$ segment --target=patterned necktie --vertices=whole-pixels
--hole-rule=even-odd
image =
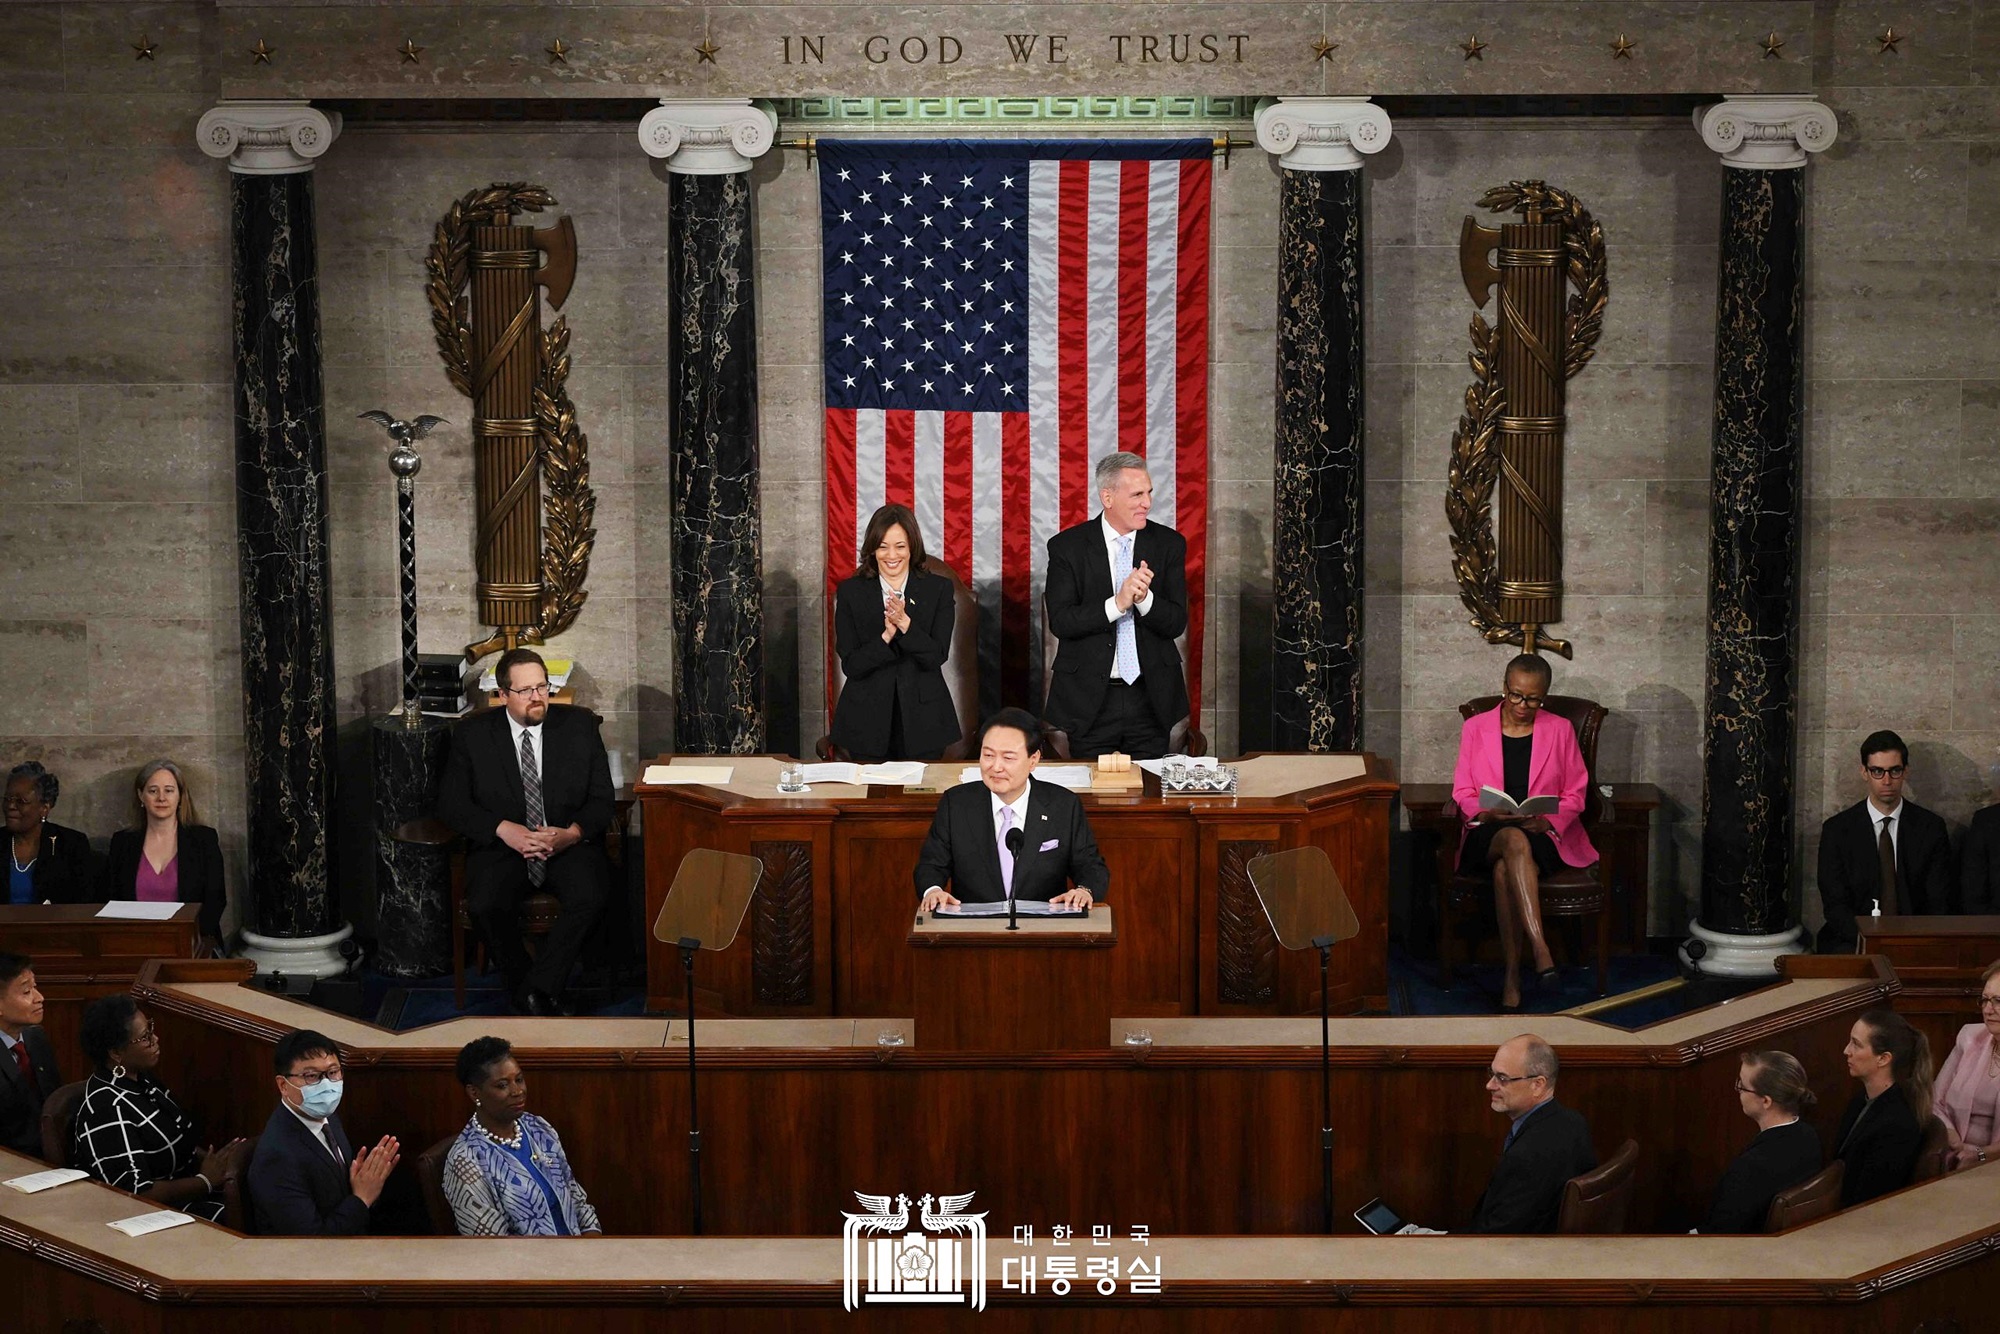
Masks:
[[[1882,913],[1892,915],[1897,912],[1896,882],[1897,878],[1895,847],[1891,832],[1892,818],[1884,817],[1881,822],[1878,840],[1878,858],[1880,870],[1880,887],[1879,906]]]
[[[1011,806],[1003,806],[1001,812],[1002,822],[999,843],[999,858],[1003,890],[1011,896],[1015,859],[1007,843],[1007,833],[1013,829],[1014,814]]]
[[[31,1058],[26,1049],[25,1038],[15,1043],[13,1047],[13,1054],[23,1078],[31,1093],[40,1093]]]
[[[1116,624],[1116,642],[1115,675],[1128,685],[1135,681],[1140,673],[1136,645],[1136,605],[1122,615]],[[1132,554],[1133,534],[1128,533],[1119,536],[1117,558],[1114,564],[1114,589],[1121,587],[1133,570]]]
[[[521,736],[520,765],[525,801],[526,825],[532,830],[539,830],[544,822],[543,794],[532,740],[534,732],[524,729]],[[539,887],[545,882],[546,863],[540,860],[528,860],[527,875],[531,885]]]

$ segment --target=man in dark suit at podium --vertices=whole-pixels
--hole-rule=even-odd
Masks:
[[[495,677],[506,706],[468,719],[457,727],[440,789],[437,814],[470,842],[465,873],[467,911],[496,955],[517,1010],[538,1015],[568,1013],[560,994],[610,895],[610,869],[600,843],[614,816],[614,790],[597,718],[586,709],[550,704],[546,665],[535,651],[519,647],[501,655]],[[561,913],[531,965],[519,929],[519,914],[527,894],[550,892],[561,902]]]
[[[1878,905],[1883,915],[1926,915],[1951,913],[1953,871],[1947,827],[1940,816],[1902,797],[1909,755],[1905,743],[1895,732],[1874,731],[1860,744],[1861,770],[1869,796],[1824,821],[1818,859],[1818,883],[1825,918],[1815,944],[1819,953],[1852,953],[1858,938],[1857,916],[1869,915]]]
[[[41,1026],[45,1004],[28,957],[0,950],[0,1147],[40,1158],[42,1153],[41,1114],[44,1101],[61,1084],[53,1048]]]
[[[1093,476],[1103,511],[1096,518],[1057,533],[1048,543],[1045,610],[1050,630],[1060,642],[1044,711],[1051,724],[1069,733],[1071,756],[1082,760],[1118,750],[1138,758],[1157,758],[1168,751],[1171,730],[1190,710],[1177,639],[1188,627],[1184,538],[1171,528],[1148,522],[1153,486],[1143,457],[1120,451],[1100,461]]]
[[[967,902],[1003,902],[1009,899],[1046,902],[1065,908],[1086,908],[1108,888],[1109,877],[1078,797],[1065,787],[1031,779],[1042,749],[1041,724],[1023,709],[1002,709],[984,724],[979,739],[980,784],[963,783],[942,795],[913,876],[923,912]]]

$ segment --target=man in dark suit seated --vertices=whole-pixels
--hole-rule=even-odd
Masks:
[[[45,1005],[28,957],[0,950],[0,1146],[35,1157],[42,1156],[41,1114],[44,1101],[61,1083],[53,1048],[41,1026]]]
[[[312,1030],[297,1030],[282,1036],[274,1051],[274,1066],[280,1105],[271,1113],[252,1158],[247,1184],[256,1232],[266,1235],[366,1236],[371,1211],[399,1157],[398,1140],[386,1135],[371,1149],[353,1150],[336,1113],[344,1088],[344,1073],[334,1042]]]
[[[1971,915],[2000,915],[2000,804],[1983,808],[1975,812],[1964,841],[1961,859],[1960,896],[1957,906],[1959,912]]]
[[[1824,918],[1815,946],[1820,953],[1852,953],[1857,943],[1857,916],[1871,914],[1945,914],[1951,912],[1953,871],[1947,827],[1940,816],[1902,797],[1908,761],[1908,747],[1895,732],[1883,730],[1872,733],[1860,744],[1861,774],[1868,788],[1868,797],[1823,822],[1817,876]]]
[[[1045,709],[1050,724],[1069,733],[1071,757],[1082,760],[1116,750],[1144,759],[1166,754],[1172,729],[1190,710],[1177,639],[1188,627],[1184,538],[1171,528],[1148,522],[1153,486],[1143,457],[1120,451],[1100,460],[1093,477],[1103,510],[1097,517],[1058,533],[1048,540],[1044,614],[1059,643]]]
[[[597,718],[586,709],[551,704],[544,660],[531,649],[517,648],[501,655],[495,674],[506,708],[475,715],[458,725],[439,792],[438,815],[471,843],[464,868],[467,911],[496,956],[516,1009],[540,1016],[570,1013],[560,997],[571,970],[610,897],[610,868],[601,843],[614,815],[614,791]],[[561,913],[531,964],[520,933],[519,916],[526,895],[546,891],[561,901]]]
[[[1570,1179],[1594,1169],[1597,1162],[1586,1121],[1578,1112],[1554,1101],[1559,1064],[1553,1049],[1537,1035],[1521,1035],[1502,1045],[1495,1054],[1486,1084],[1492,1109],[1510,1116],[1512,1124],[1488,1184],[1465,1231],[1484,1234],[1552,1233],[1556,1226],[1563,1189]]]
[[[1045,901],[1060,907],[1086,908],[1108,888],[1109,877],[1077,795],[1064,787],[1031,779],[1043,746],[1040,723],[1022,709],[1000,710],[982,726],[979,739],[980,784],[962,783],[942,795],[915,870],[914,880],[923,912],[967,902],[1004,902],[1011,895],[1018,901]]]

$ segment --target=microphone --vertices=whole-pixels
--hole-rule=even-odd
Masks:
[[[1019,827],[1008,830],[1005,839],[1006,848],[1011,859],[1018,860],[1023,842],[1023,832]],[[1009,931],[1018,930],[1018,924],[1016,918],[1016,901],[1011,877],[1008,889],[1008,901]]]

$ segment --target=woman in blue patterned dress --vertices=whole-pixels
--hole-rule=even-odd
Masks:
[[[475,1111],[446,1157],[442,1185],[461,1235],[472,1236],[571,1236],[601,1233],[597,1215],[571,1170],[557,1133],[547,1121],[525,1111],[526,1081],[505,1040],[488,1036],[469,1042],[458,1055],[456,1070]]]

